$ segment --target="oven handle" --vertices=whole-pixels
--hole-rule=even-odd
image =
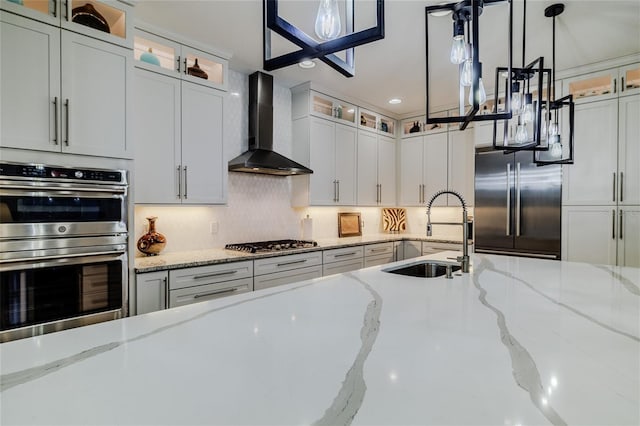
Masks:
[[[84,198],[122,198],[127,195],[124,190],[120,191],[110,191],[106,192],[102,190],[88,189],[81,189],[75,188],[66,190],[64,189],[38,188],[26,188],[4,188],[0,189],[0,195],[5,196],[22,196],[37,197],[41,196],[50,197],[64,197],[71,198],[75,197]]]
[[[94,192],[97,194],[114,194],[112,193],[123,194],[126,192],[126,186],[116,185],[94,185],[72,186],[63,184],[57,185],[54,183],[50,183],[46,185],[30,184],[22,182],[18,184],[14,181],[0,180],[0,186],[4,193],[4,191],[8,190],[26,194],[37,192],[49,191],[71,193],[74,191],[81,192]]]
[[[126,255],[126,251],[119,248],[112,251],[105,251],[85,253],[67,254],[63,255],[45,256],[34,258],[29,258],[13,259],[6,261],[0,261],[0,272],[22,269],[31,269],[55,266],[61,266],[67,264],[76,264],[91,263],[114,260]]]

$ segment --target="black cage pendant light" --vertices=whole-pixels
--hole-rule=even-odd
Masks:
[[[481,49],[479,36],[481,15],[489,5],[507,4],[507,14],[504,23],[508,33],[505,38],[508,44],[506,53],[508,66],[506,75],[510,87],[511,83],[512,55],[512,0],[464,0],[459,2],[425,7],[426,45],[426,123],[460,123],[460,130],[464,130],[470,122],[487,120],[510,119],[512,115],[510,100],[507,100],[505,109],[501,112],[495,107],[491,110],[485,108],[480,112],[486,101],[486,95],[482,75]],[[457,87],[450,89],[458,96],[458,106],[455,114],[444,117],[432,114],[431,108],[435,91],[431,76],[431,63],[449,60],[458,71]],[[453,23],[453,43],[449,58],[444,57],[430,58],[430,52],[436,50],[433,46],[442,43],[442,34],[430,34],[437,25],[429,22],[451,12]],[[483,47],[488,50],[496,48],[489,40]]]
[[[538,166],[554,164],[573,164],[574,160],[574,104],[572,95],[568,95],[556,100],[555,76],[556,64],[555,65],[556,51],[555,45],[556,35],[556,31],[555,18],[564,11],[564,5],[560,3],[549,6],[545,10],[545,16],[553,18],[552,47],[553,76],[552,81],[552,96],[547,108],[542,111],[545,119],[542,124],[548,124],[542,127],[542,131],[548,139],[548,149],[544,151],[540,151],[534,152],[534,161]]]
[[[376,0],[376,26],[354,33],[354,0],[345,0],[345,15],[344,36],[338,37],[342,30],[337,0],[319,0],[318,12],[315,18],[315,31],[318,38],[323,41],[318,41],[278,15],[278,0],[264,0],[263,9],[263,67],[266,71],[270,71],[317,58],[347,77],[355,76],[354,55],[354,47],[379,40],[384,38],[384,0]],[[301,48],[300,49],[277,57],[271,57],[271,35],[272,31]],[[334,53],[345,51],[345,59],[341,58]]]
[[[496,67],[495,88],[495,99],[500,99],[501,94],[510,99],[512,118],[494,122],[493,135],[493,145],[494,149],[509,151],[530,150],[548,150],[546,132],[541,131],[546,127],[546,115],[541,112],[549,110],[549,104],[551,97],[551,69],[544,68],[544,58],[540,57],[525,66],[526,50],[526,0],[523,0],[522,59],[521,68],[512,68],[512,80],[510,84],[507,78],[507,67]]]

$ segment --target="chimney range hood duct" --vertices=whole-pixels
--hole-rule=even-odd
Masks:
[[[314,173],[310,169],[273,151],[273,76],[260,72],[255,72],[249,76],[249,150],[228,162],[228,171],[286,176]]]

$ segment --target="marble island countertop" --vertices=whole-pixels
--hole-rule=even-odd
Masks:
[[[472,273],[427,279],[390,274],[382,270],[420,260],[413,259],[361,270],[11,342],[0,344],[1,424],[76,424],[339,425],[529,425],[554,424],[639,425],[640,417],[640,269],[490,255],[472,255]],[[451,251],[427,257],[446,259]]]
[[[136,273],[140,273],[199,266],[268,257],[280,256],[335,248],[405,240],[425,241],[435,243],[461,244],[460,240],[445,239],[438,237],[427,237],[422,234],[412,234],[397,233],[393,234],[379,234],[355,237],[337,238],[325,238],[316,240],[318,247],[288,250],[277,252],[261,253],[255,254],[217,248],[174,252],[148,257],[138,257],[134,259]]]

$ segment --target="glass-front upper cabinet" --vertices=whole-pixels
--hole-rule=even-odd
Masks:
[[[566,79],[563,83],[563,95],[572,94],[575,102],[586,102],[613,98],[640,93],[640,64],[634,64],[625,67],[615,68],[603,71]]]
[[[438,123],[426,124],[426,116],[420,116],[402,120],[401,127],[401,137],[410,137],[433,133],[439,133],[447,130],[449,126],[445,123]],[[440,111],[440,112],[431,113],[433,117],[447,117],[447,111]]]
[[[381,115],[380,114],[362,109],[360,109],[360,114],[359,124],[360,128],[374,131],[389,136],[395,136],[396,127],[395,120]]]
[[[133,43],[132,6],[124,2],[112,0],[0,0],[0,7],[5,10],[36,20],[57,26],[95,38],[131,48]]]
[[[174,77],[217,88],[223,90],[227,90],[228,59],[210,54],[153,34],[142,30],[138,29],[134,38],[134,57],[137,67],[164,74]]]
[[[330,118],[337,119],[337,121],[344,121],[350,124],[355,124],[356,120],[357,107],[353,105],[334,98],[328,97],[320,93],[312,91],[311,94],[311,110],[312,114],[325,118]]]

